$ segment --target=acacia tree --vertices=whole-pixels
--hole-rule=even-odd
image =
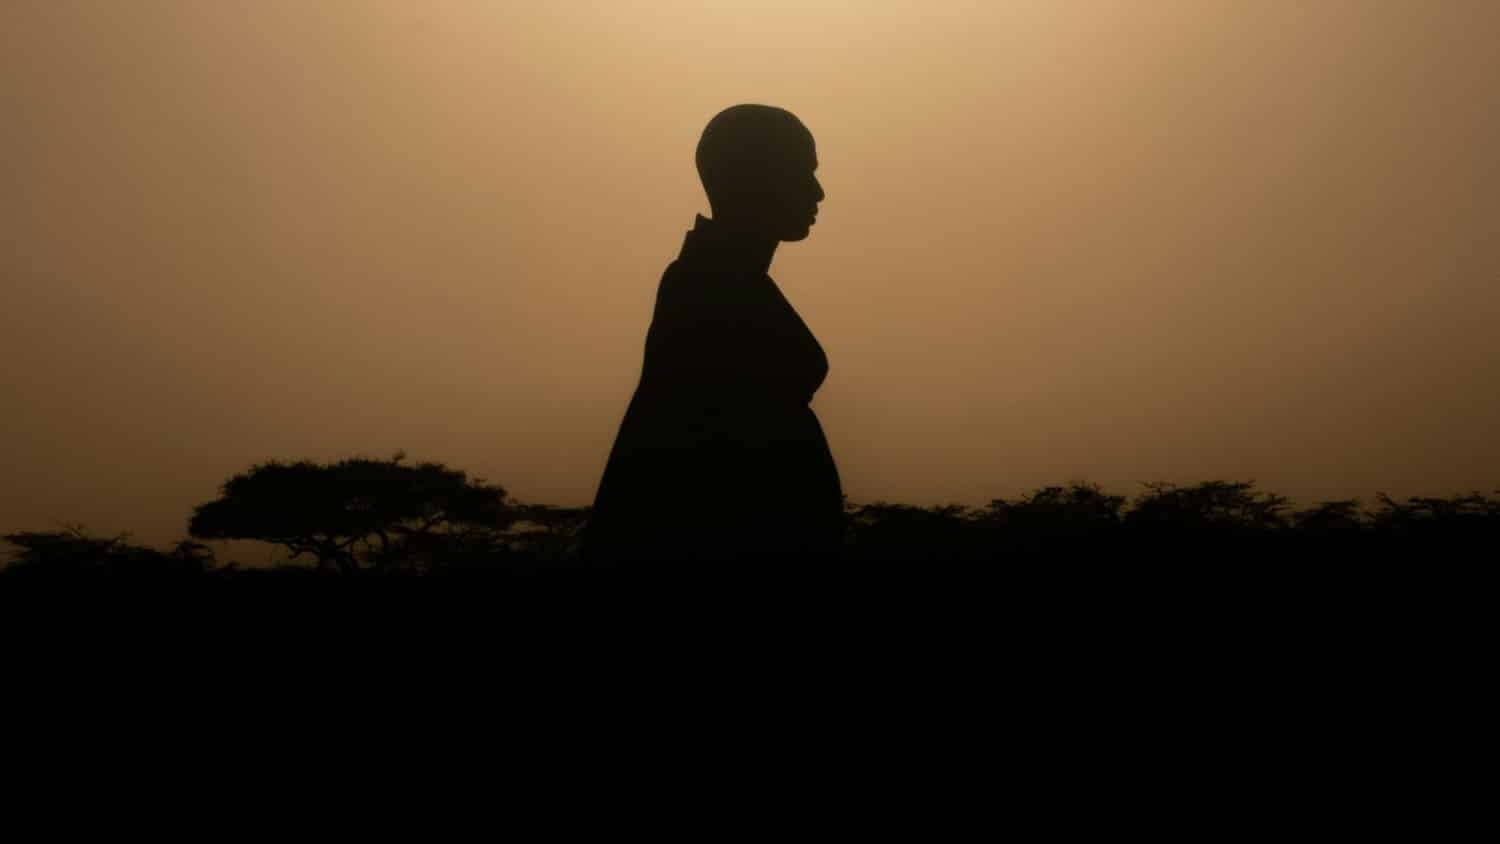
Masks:
[[[310,554],[322,568],[349,573],[368,567],[382,568],[418,564],[454,545],[505,530],[516,519],[504,489],[435,462],[402,465],[403,453],[385,461],[357,457],[326,465],[303,460],[295,463],[267,462],[227,480],[219,498],[196,507],[189,523],[189,534],[201,539],[253,539],[281,545],[295,558]]]

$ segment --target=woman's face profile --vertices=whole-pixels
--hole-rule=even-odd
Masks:
[[[776,221],[775,228],[779,241],[801,241],[809,235],[811,226],[815,223],[818,204],[826,197],[815,174],[817,167],[815,146],[809,134],[805,147],[792,157],[784,171],[779,174],[773,191],[776,197]]]
[[[736,228],[780,241],[799,241],[807,238],[825,194],[815,174],[818,165],[815,142],[809,130],[788,111],[762,106],[739,106],[728,109],[712,121],[699,145],[697,161],[716,219]]]
[[[783,144],[742,180],[730,201],[722,203],[725,217],[779,241],[799,241],[808,237],[816,218],[819,203],[826,197],[815,172],[818,166],[814,141],[809,134],[791,143]]]

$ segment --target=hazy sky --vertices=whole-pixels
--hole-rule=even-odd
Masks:
[[[0,19],[0,530],[47,530],[64,520],[166,543],[228,476],[263,460],[407,454],[448,463],[540,503],[587,504],[637,376],[656,283],[705,203],[691,162],[699,130],[716,111],[740,101],[783,105],[815,133],[826,199],[810,239],[782,246],[771,273],[827,349],[832,372],[815,401],[851,499],[974,503],[1077,477],[1129,494],[1144,480],[1250,479],[1301,500],[1500,488],[1500,4],[1489,0],[1124,0],[576,2],[4,0]]]

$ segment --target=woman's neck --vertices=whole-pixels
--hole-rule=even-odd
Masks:
[[[767,274],[779,242],[776,238],[767,236],[747,226],[738,224],[732,219],[717,217],[711,219],[700,216],[697,230],[703,232],[708,242],[716,252],[720,253],[723,259],[738,266],[753,270],[761,274]]]

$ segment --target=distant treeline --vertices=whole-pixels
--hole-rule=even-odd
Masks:
[[[404,464],[400,453],[389,460],[354,458],[329,464],[268,462],[228,479],[217,498],[197,506],[189,519],[188,536],[167,551],[130,544],[129,534],[101,539],[77,524],[56,531],[11,533],[0,537],[19,550],[3,573],[12,577],[83,574],[158,575],[366,574],[407,575],[482,573],[527,574],[581,570],[579,549],[589,510],[516,502],[500,487],[437,463]],[[1345,499],[1296,510],[1284,496],[1258,490],[1252,482],[1209,481],[1187,486],[1153,482],[1131,500],[1084,482],[1044,488],[1014,499],[996,499],[983,507],[948,506],[924,507],[881,502],[848,506],[844,563],[998,563],[1010,561],[1214,561],[1490,559],[1500,538],[1500,493],[1393,499],[1381,493],[1370,507]],[[219,560],[207,540],[255,540],[284,548],[291,562],[268,569]]]

